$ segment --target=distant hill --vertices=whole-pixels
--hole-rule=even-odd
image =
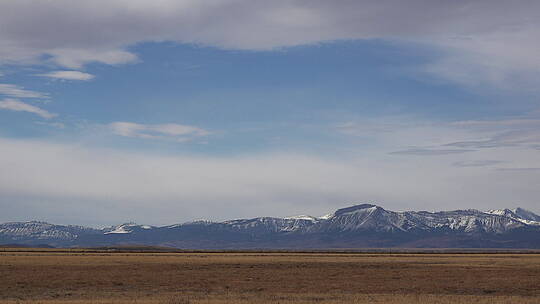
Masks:
[[[197,221],[160,227],[127,223],[103,229],[97,229],[80,226],[66,226],[34,221],[30,222],[15,222],[0,224],[0,244],[17,244],[21,246],[88,247],[145,248],[149,246],[167,247],[187,249],[314,249],[337,248],[525,248],[540,249],[540,216],[521,208],[511,209],[492,210],[485,212],[474,209],[436,212],[418,211],[394,212],[372,204],[361,204],[338,210],[326,216],[318,217],[304,215],[283,218],[265,217],[224,221],[225,222]]]

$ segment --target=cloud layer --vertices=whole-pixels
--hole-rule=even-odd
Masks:
[[[229,49],[264,50],[343,39],[381,39],[417,42],[439,48],[444,57],[424,68],[425,72],[433,73],[461,83],[475,84],[484,82],[502,84],[518,79],[527,81],[528,85],[536,84],[540,74],[540,22],[535,13],[540,10],[540,2],[531,0],[507,1],[473,1],[469,0],[447,1],[439,0],[435,1],[415,0],[405,2],[396,0],[372,1],[341,1],[337,4],[322,0],[309,1],[303,0],[286,1],[240,0],[185,1],[167,0],[150,1],[134,0],[91,0],[71,1],[67,0],[49,1],[22,0],[0,2],[0,62],[37,62],[44,55],[59,65],[76,69],[89,62],[116,64],[133,62],[138,58],[127,48],[140,42],[157,41],[170,41],[199,44]]]
[[[266,153],[250,156],[218,157],[177,155],[173,156],[140,153],[30,140],[0,139],[0,186],[2,211],[0,221],[42,219],[58,221],[64,223],[109,224],[130,219],[151,224],[169,224],[197,218],[222,219],[260,215],[283,216],[306,212],[321,215],[336,208],[368,201],[399,210],[407,209],[428,210],[475,207],[483,209],[520,206],[539,211],[537,201],[540,191],[532,180],[537,180],[539,172],[536,165],[540,159],[536,151],[491,151],[485,154],[475,152],[466,158],[455,154],[424,158],[377,154],[351,157],[328,158],[296,153]],[[477,162],[481,156],[491,159],[518,159],[527,161],[507,163],[501,171],[499,163]],[[398,161],[397,157],[410,157],[409,161]],[[459,168],[455,165],[458,160],[464,161]]]

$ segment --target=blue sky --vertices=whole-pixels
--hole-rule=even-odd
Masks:
[[[530,8],[536,2],[523,1],[513,7],[499,1],[488,7],[480,1],[433,2],[415,1],[405,8],[397,0],[378,3],[343,1],[329,8],[324,2],[280,1],[270,4],[259,1],[216,1],[206,6],[196,2],[97,1],[93,9],[90,1],[43,3],[29,0],[0,4],[0,74],[0,193],[1,221],[41,219],[61,223],[103,225],[132,220],[152,224],[169,224],[203,217],[215,220],[262,215],[283,216],[299,213],[323,214],[354,203],[373,202],[393,210],[432,210],[466,208],[484,209],[521,206],[539,212],[540,152],[540,109],[537,89],[540,78],[539,38]],[[66,14],[57,16],[56,5],[61,6]],[[378,19],[368,12],[381,12]],[[22,24],[21,19],[36,21]]]

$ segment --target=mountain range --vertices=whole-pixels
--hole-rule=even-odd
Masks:
[[[31,246],[74,247],[93,247],[131,245],[165,246],[186,249],[295,249],[384,248],[525,248],[540,249],[540,216],[521,208],[480,211],[475,209],[436,212],[418,211],[394,212],[372,204],[361,204],[337,210],[327,216],[317,217],[303,215],[283,218],[265,217],[232,220],[220,222],[206,221],[198,221],[159,227],[129,223],[100,229],[69,225],[56,225],[44,222],[13,222],[0,224],[0,244],[15,244]]]

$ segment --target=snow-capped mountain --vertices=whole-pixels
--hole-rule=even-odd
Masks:
[[[540,217],[532,212],[521,208],[516,208],[514,209],[505,209],[491,210],[486,213],[490,214],[497,215],[514,219],[528,225],[535,225],[540,226]]]
[[[70,225],[66,226],[62,225],[54,225],[49,223],[37,221],[32,221],[28,222],[15,222],[0,224],[0,240],[9,240],[15,243],[25,243],[29,241],[34,243],[71,242],[77,239],[80,235],[93,234],[97,234],[101,232],[96,229],[79,226],[74,226]]]
[[[251,219],[242,219],[223,222],[224,225],[235,231],[240,231],[252,233],[264,233],[262,234],[270,233],[291,232],[302,231],[319,222],[318,218],[307,216],[292,216],[294,217],[281,218],[263,217]]]
[[[106,234],[125,234],[134,232],[142,230],[149,230],[154,228],[153,226],[143,225],[139,225],[135,223],[131,222],[130,223],[126,223],[116,226],[114,226],[102,229],[103,233]]]
[[[385,232],[406,231],[415,227],[421,227],[420,223],[416,223],[410,219],[404,214],[388,211],[378,206],[370,204],[364,204],[340,209],[328,216],[323,220],[309,228],[306,232],[335,232],[333,233],[346,232],[365,231],[369,230],[377,232]]]
[[[421,211],[408,211],[398,212],[387,210],[374,204],[362,204],[340,209],[326,216],[316,217],[305,215],[281,218],[265,217],[232,220],[221,222],[202,220],[180,224],[158,227],[128,223],[101,229],[88,228],[79,226],[63,226],[41,222],[7,223],[0,225],[0,243],[43,244],[58,246],[99,246],[123,244],[137,244],[170,246],[184,248],[287,248],[390,247],[487,247],[540,248],[540,216],[521,208],[484,211],[472,210],[464,210],[433,212]]]

